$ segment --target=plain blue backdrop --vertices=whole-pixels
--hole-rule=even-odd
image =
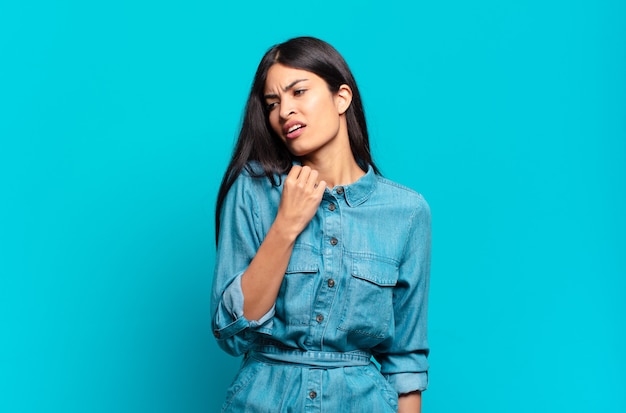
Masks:
[[[257,64],[267,47],[297,35],[313,35],[329,41],[346,57],[359,83],[367,111],[374,155],[384,175],[424,193],[433,212],[433,246],[430,305],[431,384],[424,396],[424,412],[626,412],[626,4],[622,0],[580,1],[552,0],[404,2],[388,1],[309,2],[103,1],[4,1],[0,7],[0,406],[1,412],[217,412],[239,362],[219,350],[210,334],[209,299],[214,253],[213,201],[236,136],[245,100]]]

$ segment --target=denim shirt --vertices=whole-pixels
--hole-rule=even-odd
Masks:
[[[285,176],[280,177],[280,185],[274,187],[267,177],[256,178],[244,169],[230,189],[223,205],[211,304],[213,332],[220,347],[232,355],[258,353],[267,360],[321,367],[352,365],[373,356],[380,365],[380,372],[398,394],[427,388],[427,299],[430,265],[430,208],[420,194],[375,174],[370,166],[367,173],[353,184],[327,189],[314,217],[297,239],[274,306],[259,321],[244,318],[241,277],[258,249],[274,220],[279,206]]]

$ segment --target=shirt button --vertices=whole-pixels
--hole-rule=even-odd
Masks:
[[[330,211],[334,211],[336,209],[336,205],[333,203],[331,203],[328,207],[328,208]]]
[[[324,316],[320,314],[319,313],[316,317],[316,321],[319,323],[320,323],[324,320]]]
[[[334,246],[337,245],[338,241],[337,238],[333,237],[330,240],[330,244]]]
[[[335,285],[335,281],[333,279],[329,279],[327,283],[328,285],[328,287],[333,288]]]
[[[344,192],[344,188],[340,186],[340,188],[339,186],[336,190],[337,194],[342,195]]]
[[[311,399],[315,399],[317,397],[317,393],[315,391],[311,391],[309,392],[309,396]]]

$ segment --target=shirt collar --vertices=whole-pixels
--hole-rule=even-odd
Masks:
[[[360,205],[366,201],[375,189],[378,181],[375,173],[371,165],[368,164],[368,170],[366,174],[353,183],[345,186],[337,186],[333,188],[327,189],[327,191],[335,196],[344,197],[348,206],[353,207]],[[291,163],[294,165],[302,165],[301,161],[295,160]],[[340,191],[339,188],[343,188]]]
[[[335,187],[330,191],[337,196],[341,196],[339,188],[343,188],[343,194],[349,207],[355,207],[365,202],[370,196],[376,187],[377,179],[372,167],[368,164],[368,170],[366,174],[350,185],[340,186]]]

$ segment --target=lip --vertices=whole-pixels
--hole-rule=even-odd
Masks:
[[[282,129],[283,131],[284,136],[289,139],[293,139],[301,135],[303,131],[306,126],[306,124],[302,122],[294,120],[292,120],[284,125]],[[297,125],[300,125],[301,127],[294,130],[295,131],[289,132],[289,131],[292,127]]]

